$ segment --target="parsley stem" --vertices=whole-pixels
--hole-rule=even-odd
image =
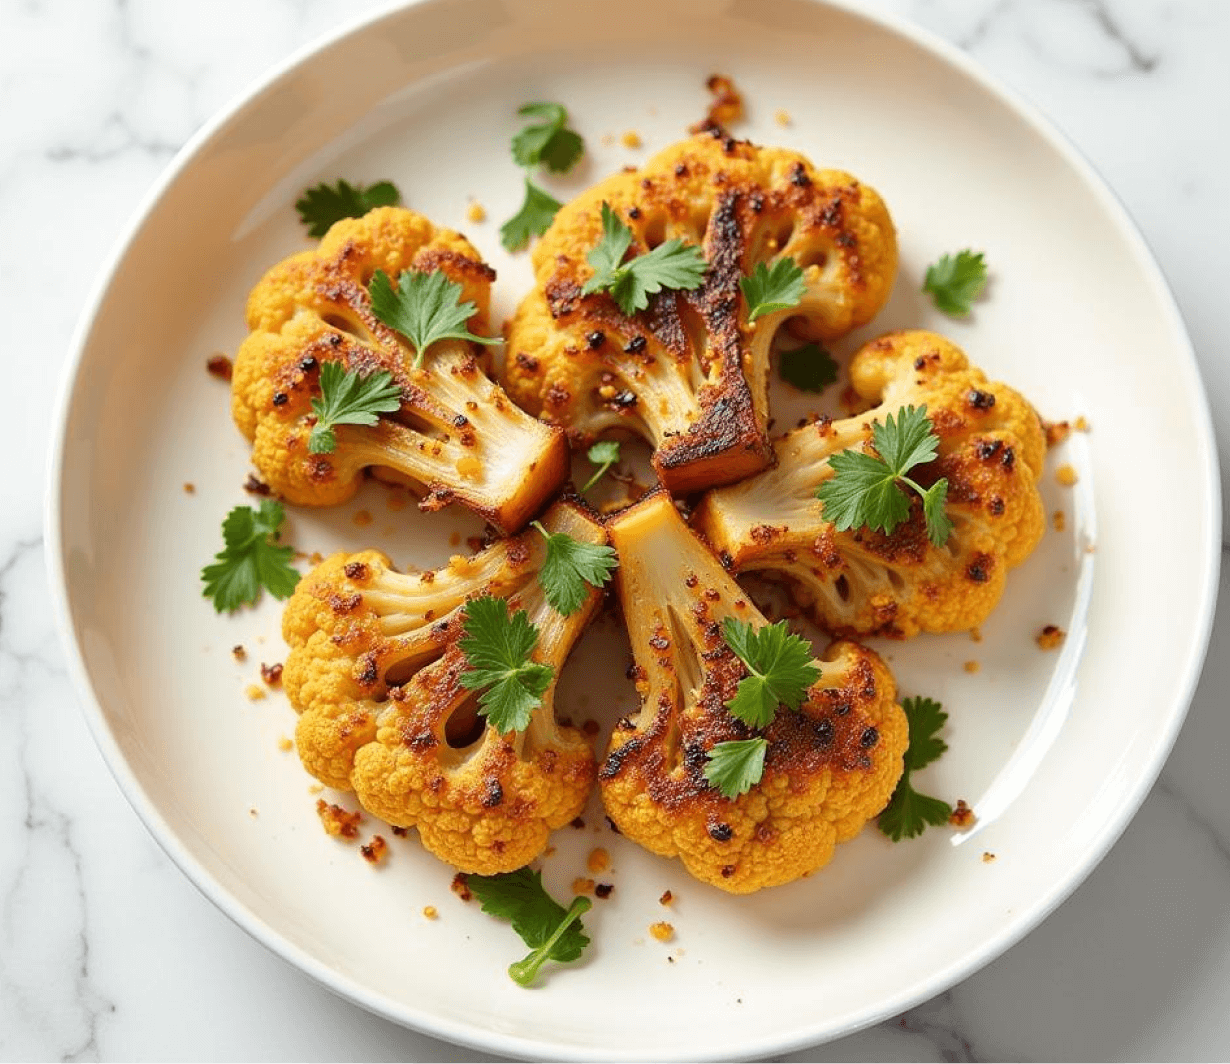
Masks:
[[[570,926],[592,907],[592,903],[586,896],[576,896],[562,920],[551,936],[543,944],[523,959],[510,965],[508,971],[511,978],[523,987],[531,986],[543,964],[551,955],[552,949]]]
[[[604,475],[614,464],[614,460],[605,462],[598,467],[596,471],[587,481],[581,489],[582,493],[588,491],[597,481],[601,479]]]

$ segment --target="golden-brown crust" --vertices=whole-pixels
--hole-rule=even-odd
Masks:
[[[832,340],[867,322],[886,301],[896,270],[896,237],[889,214],[876,193],[844,172],[817,170],[798,153],[756,147],[716,131],[691,138],[660,153],[641,170],[610,177],[565,206],[533,253],[537,287],[523,302],[511,324],[504,382],[519,403],[582,440],[619,426],[646,437],[655,448],[654,465],[664,484],[678,494],[740,479],[771,463],[765,379],[772,336],[787,317],[794,332],[811,339]],[[586,256],[602,237],[601,205],[606,202],[633,232],[632,254],[641,254],[674,237],[702,248],[709,266],[704,280],[696,291],[657,293],[645,311],[627,318],[606,294],[583,295],[583,286],[593,273]],[[790,255],[804,269],[807,291],[800,306],[749,322],[739,282],[757,264]]]

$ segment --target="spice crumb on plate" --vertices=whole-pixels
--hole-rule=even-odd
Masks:
[[[266,696],[266,690],[262,687],[255,684],[249,684],[245,689],[245,694],[248,699],[253,702],[263,700]]]
[[[987,864],[992,863],[996,860],[996,855],[989,851],[984,851],[981,858],[982,862]]]
[[[221,380],[228,381],[232,380],[233,366],[231,359],[226,355],[219,352],[211,356],[206,363],[206,368],[209,374]]]
[[[973,824],[976,818],[972,809],[963,798],[958,800],[949,818],[950,825],[960,828],[964,828]]]
[[[468,884],[468,879],[465,873],[459,872],[454,875],[449,888],[464,902],[469,902],[473,896]]]
[[[183,492],[190,495],[195,494],[196,489],[194,483],[190,482],[183,482]]]
[[[574,895],[588,895],[594,892],[595,884],[593,879],[582,877],[578,877],[573,880],[571,884],[571,890]]]
[[[235,661],[240,662],[246,661],[247,655],[245,647],[241,644],[235,644],[232,648],[231,653]]]
[[[425,919],[432,921],[436,920],[438,917],[438,911],[436,907],[432,905],[428,905],[423,908],[422,913]]]
[[[778,126],[784,127],[788,127],[792,125],[792,119],[790,113],[783,109],[779,109],[775,111],[774,118]]]
[[[368,510],[364,509],[359,509],[354,514],[352,518],[353,523],[358,527],[366,527],[373,523],[374,518]]]
[[[1052,523],[1053,527],[1056,532],[1063,532],[1066,527],[1066,513],[1062,510],[1056,510],[1052,516]]]
[[[665,943],[673,940],[675,932],[674,926],[668,922],[661,921],[653,923],[648,929],[652,937],[657,941]]]
[[[969,674],[977,674],[980,670],[980,662],[976,660],[968,660],[963,663],[963,670]]]
[[[270,687],[279,687],[281,684],[283,669],[283,664],[274,662],[271,666],[262,662],[260,668],[262,678],[266,685]]]
[[[597,873],[604,871],[610,866],[610,857],[609,853],[605,848],[597,847],[589,853],[587,860],[587,867],[590,872]]]
[[[283,752],[288,752],[294,749],[294,743],[289,737],[283,736],[278,739],[278,749]]]
[[[360,850],[363,857],[369,864],[376,865],[382,863],[388,853],[388,844],[381,835],[377,834],[372,836],[371,840],[366,844],[361,845]]]
[[[1041,650],[1052,650],[1057,648],[1064,640],[1066,633],[1056,625],[1048,624],[1042,628],[1034,639]]]
[[[332,837],[348,840],[357,839],[359,832],[358,827],[363,817],[358,811],[353,813],[336,804],[327,803],[323,798],[317,801],[316,806],[317,814],[326,833]]]
[[[630,129],[622,134],[620,139],[623,146],[632,149],[642,148],[643,142],[638,132],[631,130]]]
[[[473,223],[481,223],[485,221],[487,217],[486,209],[479,203],[475,201],[471,201],[467,208],[466,214],[467,220]]]
[[[1072,465],[1068,464],[1064,464],[1057,468],[1055,475],[1056,480],[1061,486],[1068,487],[1075,485],[1078,481],[1078,476],[1076,471]]]

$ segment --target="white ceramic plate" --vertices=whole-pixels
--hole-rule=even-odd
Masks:
[[[375,19],[301,56],[202,133],[175,161],[109,268],[83,321],[62,406],[49,515],[51,564],[91,726],[121,785],[156,837],[200,888],[250,933],[332,988],[382,1015],[443,1037],[505,1053],[564,1058],[719,1057],[772,1053],[849,1032],[938,992],[1006,949],[1074,889],[1119,834],[1154,780],[1180,724],[1207,642],[1219,554],[1216,466],[1205,401],[1185,332],[1155,264],[1119,206],[1068,145],[955,52],[907,28],[804,0],[621,0],[620,5],[434,0]],[[208,355],[238,347],[245,294],[267,265],[306,244],[291,204],[317,179],[396,180],[410,205],[468,233],[498,271],[497,310],[507,313],[529,284],[528,260],[501,252],[497,224],[515,210],[522,184],[506,148],[521,102],[565,100],[590,149],[579,175],[551,186],[562,197],[680,137],[707,105],[704,80],[713,71],[733,75],[750,104],[740,135],[804,150],[820,165],[848,168],[883,193],[900,228],[902,267],[895,295],[874,329],[924,325],[947,332],[990,372],[1020,386],[1050,418],[1086,415],[1093,429],[1059,448],[1043,481],[1047,507],[1068,519],[1016,573],[980,644],[963,635],[883,645],[904,691],[941,697],[951,711],[950,753],[924,776],[929,790],[974,805],[976,826],[895,846],[869,830],[815,877],[749,898],[726,897],[610,834],[593,808],[585,830],[564,830],[544,874],[561,897],[595,844],[612,851],[614,895],[587,918],[595,943],[584,962],[528,992],[503,974],[521,948],[511,931],[450,894],[450,872],[403,838],[379,871],[321,832],[298,760],[277,747],[294,716],[280,694],[254,704],[243,696],[261,661],[281,660],[277,604],[221,619],[201,597],[197,573],[218,547],[220,519],[243,495],[249,449],[229,421],[227,388],[204,373]],[[393,513],[376,487],[339,512],[293,512],[287,536],[305,551],[378,545],[403,563],[436,563],[454,551],[449,532],[474,530],[464,514]],[[609,619],[586,638],[563,679],[563,711],[608,723],[629,705],[623,636]],[[942,319],[917,291],[927,262],[966,245],[984,249],[995,274],[987,297],[965,323]],[[647,935],[664,888],[674,891],[676,940],[664,946]],[[1039,652],[1032,635],[1048,622],[1071,633],[1059,653]],[[1054,481],[1059,461],[1080,471],[1075,490]],[[486,206],[490,222],[466,222],[470,197]],[[644,138],[639,152],[619,143],[625,129]],[[239,642],[250,652],[243,666],[229,652]]]

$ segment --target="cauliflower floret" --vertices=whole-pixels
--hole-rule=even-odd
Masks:
[[[896,272],[897,252],[893,223],[879,195],[844,171],[816,170],[804,156],[781,149],[758,148],[715,130],[667,148],[638,171],[614,175],[567,204],[534,250],[536,285],[511,322],[504,383],[516,402],[551,423],[565,426],[576,443],[620,427],[641,436],[655,448],[654,466],[663,484],[676,495],[736,481],[772,464],[772,449],[767,437],[766,377],[774,336],[785,321],[798,337],[828,342],[868,322],[887,300]],[[601,205],[605,201],[632,231],[632,255],[643,254],[673,237],[702,248],[709,265],[702,287],[690,292],[664,291],[650,298],[649,309],[628,318],[607,294],[582,295],[582,287],[593,273],[586,256],[602,237]],[[800,305],[765,315],[749,325],[739,280],[759,263],[770,264],[789,256],[804,270],[806,289]]]
[[[722,621],[729,616],[759,627],[767,623],[709,551],[687,529],[667,495],[657,492],[609,521],[608,530],[619,555],[618,592],[632,641],[641,712],[617,723],[599,778],[605,808],[621,833],[655,853],[679,857],[694,877],[736,894],[792,881],[828,863],[837,843],[848,840],[885,807],[902,772],[909,729],[887,667],[875,653],[852,642],[834,642],[816,664],[821,674],[798,712],[781,709],[762,734],[768,740],[763,779],[748,792],[734,799],[724,797],[704,776],[708,752],[716,743],[747,738],[754,733],[725,708],[747,671],[720,634]]]
[[[867,412],[838,422],[822,419],[775,440],[777,466],[749,480],[706,494],[693,517],[694,525],[735,571],[772,569],[792,577],[797,597],[819,624],[836,633],[909,637],[921,632],[965,631],[982,623],[1001,598],[1008,569],[1021,563],[1035,548],[1044,530],[1044,512],[1037,486],[1046,450],[1045,434],[1038,414],[1021,395],[1002,383],[991,383],[949,340],[925,331],[902,331],[869,342],[853,357],[850,370],[853,394]],[[816,491],[833,473],[827,460],[840,450],[868,448],[872,425],[908,405],[925,405],[939,440],[938,459],[909,473],[926,488],[943,476],[948,480],[947,512],[955,527],[943,548],[928,540],[920,498],[911,492],[911,517],[888,535],[864,527],[838,532],[823,517]]]
[[[583,809],[595,777],[595,757],[587,739],[578,729],[558,725],[553,713],[554,681],[524,732],[501,734],[477,713],[477,694],[459,683],[468,663],[460,646],[467,600],[484,594],[507,599],[510,613],[524,609],[540,634],[532,658],[560,670],[570,650],[598,608],[602,592],[593,588],[581,608],[566,618],[549,608],[536,577],[545,557],[545,542],[535,529],[499,542],[471,558],[457,556],[442,570],[403,576],[376,550],[332,556],[301,581],[284,614],[283,634],[291,649],[283,671],[283,686],[300,717],[295,742],[305,768],[325,785],[355,792],[364,809],[396,826],[416,827],[427,850],[463,871],[489,874],[517,869],[542,853],[550,831],[569,823]],[[562,501],[543,517],[544,528],[588,543],[605,543],[605,531],[575,504]]]
[[[300,505],[335,505],[352,497],[366,468],[425,493],[421,507],[435,510],[456,499],[503,531],[516,531],[555,492],[567,475],[568,447],[562,433],[521,412],[485,374],[472,342],[446,339],[433,345],[420,369],[413,366],[415,352],[405,338],[376,319],[366,288],[378,268],[395,280],[404,271],[440,271],[463,288],[461,300],[476,305],[468,326],[481,335],[486,331],[492,271],[464,238],[404,208],[384,208],[334,224],[316,250],[295,254],[271,269],[251,293],[246,311],[250,334],[237,353],[232,381],[232,410],[237,425],[253,443],[253,461],[261,475],[280,496]],[[315,420],[311,400],[319,395],[320,365],[329,360],[363,373],[387,370],[403,393],[400,411],[380,417],[375,426],[343,425],[336,428],[336,450],[329,454],[311,454],[306,445]]]

